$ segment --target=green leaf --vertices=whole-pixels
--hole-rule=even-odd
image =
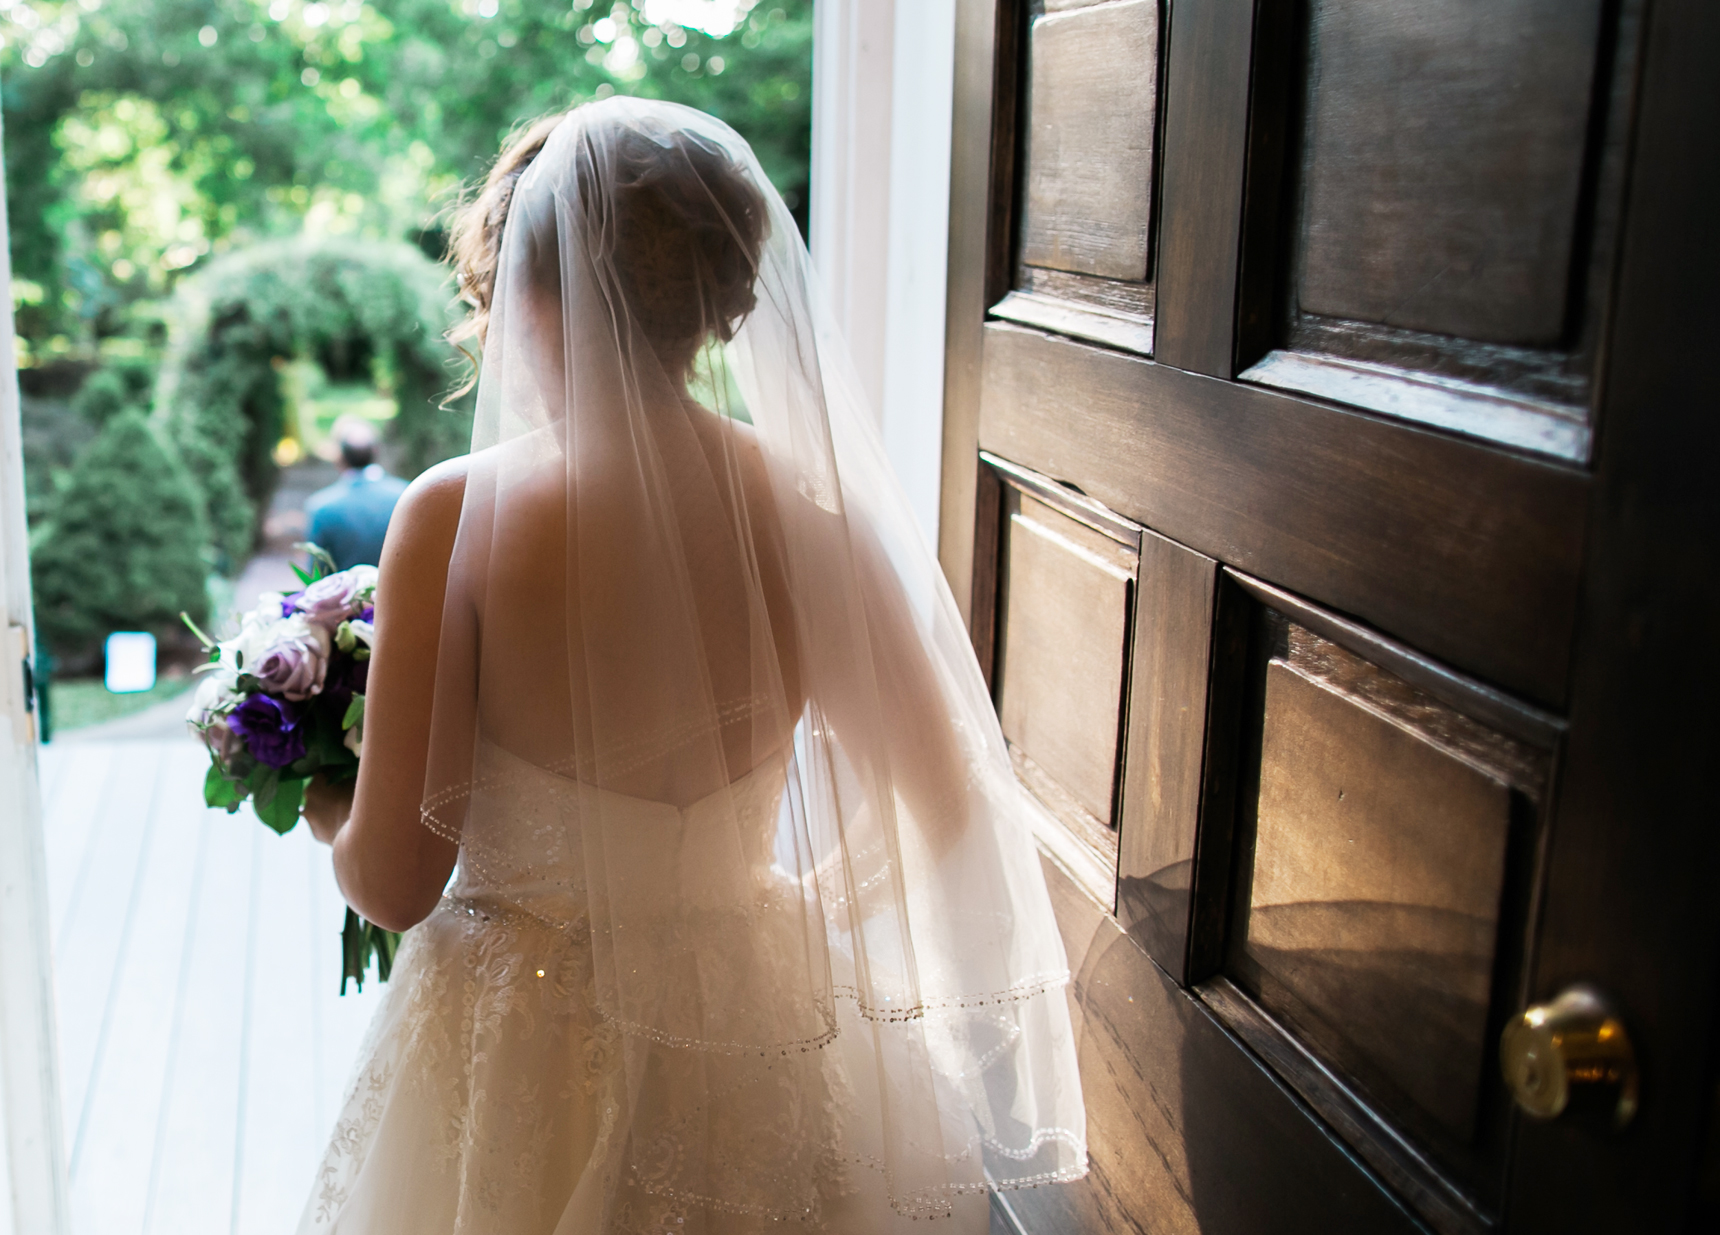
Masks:
[[[212,762],[205,780],[204,793],[206,805],[212,808],[224,808],[230,811],[236,808],[242,797],[239,785],[226,775],[218,763]]]
[[[313,573],[306,583],[337,573],[338,568],[331,555],[319,545],[308,541],[294,544],[294,548],[306,552],[310,560]],[[301,577],[305,577],[301,570]]]
[[[254,801],[253,806],[260,820],[278,834],[283,835],[292,830],[298,821],[306,781],[302,779],[284,779],[278,781],[275,792],[267,802]]]
[[[303,586],[306,586],[315,581],[315,577],[295,563],[289,563]]]
[[[342,974],[339,994],[345,996],[348,980],[356,981],[358,991],[362,992],[365,969],[363,923],[355,911],[348,906],[341,935],[342,951]]]
[[[273,797],[280,775],[279,770],[268,765],[258,762],[245,778],[245,784],[259,801],[267,801]]]
[[[341,725],[343,731],[347,730],[362,722],[365,710],[365,695],[361,693],[354,693],[342,720]]]
[[[385,982],[390,980],[392,968],[401,938],[399,933],[388,931],[373,924],[365,923],[370,945],[376,959],[379,980]]]

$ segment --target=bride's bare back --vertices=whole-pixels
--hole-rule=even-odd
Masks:
[[[470,598],[480,633],[486,687],[477,705],[482,737],[533,763],[591,780],[616,793],[679,805],[691,804],[745,774],[759,758],[787,743],[800,708],[796,643],[774,506],[762,454],[749,425],[727,420],[691,404],[658,414],[685,418],[697,438],[698,453],[678,458],[666,451],[662,463],[677,494],[676,512],[714,707],[738,712],[742,718],[721,730],[722,759],[689,758],[677,747],[621,765],[566,767],[569,754],[585,745],[572,726],[587,688],[587,666],[531,650],[594,646],[612,676],[645,680],[654,649],[647,641],[587,636],[589,632],[645,630],[652,615],[637,609],[654,601],[622,590],[582,587],[581,569],[597,580],[623,576],[625,564],[597,556],[627,553],[628,539],[596,528],[610,512],[583,506],[571,519],[560,456],[554,453],[513,482],[505,526],[493,528],[485,597]],[[603,749],[649,750],[660,720],[655,700],[641,697],[635,710],[608,709],[608,731],[593,736]],[[753,645],[758,625],[749,597],[764,597],[770,642],[762,657]],[[778,707],[747,708],[760,680],[780,680]],[[578,541],[579,553],[569,553],[570,536]]]
[[[486,678],[475,712],[482,737],[539,766],[564,769],[575,746],[573,694],[582,686],[584,666],[567,664],[570,630],[592,620],[607,629],[635,627],[650,615],[628,612],[626,595],[604,593],[607,612],[581,614],[568,600],[581,594],[576,555],[569,555],[568,496],[559,457],[552,449],[535,465],[513,469],[504,525],[490,528],[486,597],[447,596],[448,572],[473,459],[459,458],[433,468],[413,483],[397,507],[383,558],[377,597],[377,636],[370,674],[364,757],[351,819],[337,845],[337,865],[347,897],[372,921],[404,929],[433,908],[457,857],[455,847],[421,826],[419,814],[429,755],[434,685],[459,679],[447,671],[449,657],[470,658],[471,681]],[[746,774],[762,754],[789,742],[802,699],[794,629],[775,506],[762,453],[750,427],[690,405],[664,413],[688,418],[700,448],[697,457],[664,458],[665,469],[685,483],[681,524],[713,695],[719,706],[748,699],[762,673],[781,679],[781,707],[756,709],[721,731],[722,767],[669,750],[598,782],[616,793],[679,805],[691,804]],[[633,748],[649,741],[654,721],[648,709],[601,737],[605,745]],[[755,623],[746,598],[754,589],[765,598],[771,640],[768,666],[755,664]],[[630,659],[654,654],[649,645],[618,642],[604,651],[624,675]],[[465,628],[443,631],[443,611],[470,618]],[[734,531],[743,516],[755,554],[745,552]],[[587,553],[604,542],[589,526],[579,538]],[[499,448],[523,455],[531,443]],[[735,478],[712,487],[708,478]]]

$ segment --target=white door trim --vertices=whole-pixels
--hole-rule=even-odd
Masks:
[[[930,543],[937,545],[941,474],[947,264],[956,0],[820,0],[814,7],[813,123],[810,224],[812,257],[881,428],[888,454]]]
[[[63,1235],[69,1229],[40,798],[37,770],[35,716],[23,666],[33,647],[19,396],[14,350],[10,260],[4,196],[0,194],[0,278],[8,293],[0,303],[0,588],[4,602],[0,649],[0,1235]]]

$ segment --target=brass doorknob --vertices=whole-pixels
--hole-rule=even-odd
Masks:
[[[1638,1079],[1633,1049],[1626,1029],[1603,994],[1589,985],[1571,985],[1548,1003],[1532,1005],[1506,1025],[1501,1037],[1501,1069],[1516,1103],[1527,1115],[1542,1119],[1556,1119],[1568,1111],[1588,1112],[1622,1129],[1637,1111]]]

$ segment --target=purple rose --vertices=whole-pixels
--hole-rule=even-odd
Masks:
[[[361,607],[360,594],[375,587],[377,571],[373,566],[359,566],[319,579],[283,602],[283,609],[288,602],[312,622],[331,632],[343,621],[354,615]]]
[[[306,750],[305,737],[301,730],[299,709],[290,703],[259,692],[251,695],[227,716],[227,725],[243,739],[250,752],[259,762],[275,768],[285,768],[304,756]]]
[[[246,664],[245,671],[258,679],[265,689],[293,700],[302,700],[317,694],[322,687],[331,648],[329,632],[300,615],[283,622],[274,630],[254,664]]]

